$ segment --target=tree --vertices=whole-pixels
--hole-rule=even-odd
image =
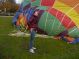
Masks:
[[[0,5],[0,10],[4,10],[6,12],[16,12],[18,10],[19,6],[18,5],[7,1],[8,2],[5,2],[1,4]]]

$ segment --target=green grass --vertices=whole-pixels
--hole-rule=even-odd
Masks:
[[[67,43],[60,40],[55,40],[52,38],[53,39],[49,38],[45,38],[47,39],[41,38],[36,38],[35,43],[35,47],[37,47],[36,53],[34,54],[29,53],[28,51],[29,37],[12,37],[7,35],[10,33],[14,30],[11,23],[12,19],[11,17],[0,17],[0,59],[79,59],[79,44],[67,44]]]

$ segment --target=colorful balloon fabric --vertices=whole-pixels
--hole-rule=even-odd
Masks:
[[[23,10],[19,12],[24,14],[24,16],[28,19],[26,19],[28,23],[30,22],[33,15],[35,11],[39,10],[39,16],[38,16],[36,25],[34,25],[38,31],[39,32],[43,31],[44,32],[49,35],[54,36],[58,35],[64,31],[67,30],[68,31],[68,35],[72,37],[79,37],[79,0],[25,0],[21,5],[20,7],[23,7],[21,8],[20,9],[24,8],[23,9]],[[18,20],[17,16],[13,17],[16,18],[17,19],[17,21],[14,21],[16,19],[12,20],[15,22],[15,24]],[[33,23],[35,20],[32,20]],[[31,27],[33,27],[32,24]],[[18,16],[19,17],[20,13]]]

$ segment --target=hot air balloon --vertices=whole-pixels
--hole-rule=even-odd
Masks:
[[[37,11],[38,9],[39,13],[36,23],[33,25],[34,24],[30,25],[33,26],[31,25],[35,26],[38,33],[43,33],[48,35],[55,36],[60,35],[58,34],[65,32],[63,31],[67,31],[67,35],[71,37],[78,38],[79,38],[79,0],[26,0],[22,3],[23,5],[22,4],[23,11],[22,9],[24,16],[20,18],[22,19],[17,20],[19,19],[17,17],[17,19],[16,23],[17,22],[20,20],[23,20],[22,22],[24,23],[26,23],[30,22],[30,19],[32,24],[33,21],[34,23],[35,21],[36,20],[31,20],[31,19],[35,11]],[[25,17],[26,17],[27,14],[27,16],[26,20],[28,21],[24,22],[23,22],[25,20],[23,19],[21,18]],[[24,27],[28,27],[26,26],[24,25]],[[21,25],[21,21],[20,23]],[[73,40],[72,38],[71,40]]]

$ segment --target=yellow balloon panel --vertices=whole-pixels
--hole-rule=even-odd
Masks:
[[[72,20],[78,28],[79,26],[79,15],[77,11],[74,9],[77,8],[79,5],[79,4],[77,4],[72,7],[68,6],[70,5],[65,4],[65,1],[64,3],[58,0],[56,0],[53,7],[54,8],[62,12],[72,19]],[[64,17],[64,15],[62,18],[62,22]],[[66,3],[67,3],[67,2],[66,1]]]

